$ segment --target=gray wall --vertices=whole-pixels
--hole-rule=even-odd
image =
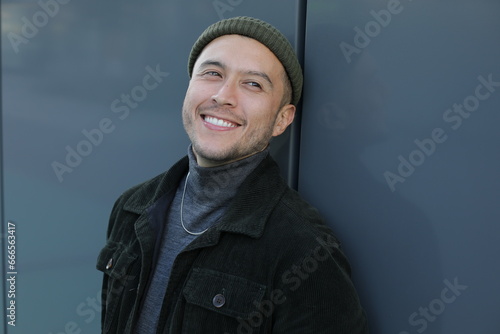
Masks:
[[[498,128],[500,117],[500,1],[321,1],[308,1],[305,59],[305,84],[301,140],[299,191],[322,212],[343,242],[353,268],[353,277],[368,313],[373,333],[472,333],[491,334],[500,332],[500,270],[497,257],[500,253],[500,177],[500,132]],[[482,83],[490,78],[497,83],[488,88]]]
[[[114,200],[127,188],[162,172],[186,153],[188,140],[182,127],[180,110],[187,85],[186,60],[192,43],[206,26],[221,18],[242,15],[256,16],[274,24],[286,34],[304,57],[305,86],[302,111],[293,130],[273,142],[272,153],[279,160],[284,175],[325,217],[342,240],[353,269],[353,277],[374,333],[496,333],[500,331],[499,243],[499,139],[500,86],[476,88],[486,80],[500,82],[499,1],[428,1],[347,1],[235,0],[82,2],[64,0],[2,1],[2,89],[1,138],[3,278],[7,276],[7,220],[16,223],[16,327],[8,326],[4,316],[0,322],[5,333],[95,333],[99,331],[99,298],[101,274],[94,269],[96,257],[104,242],[107,220]],[[465,104],[462,110],[454,111],[454,104]]]

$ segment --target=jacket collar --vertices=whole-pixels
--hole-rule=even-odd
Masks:
[[[243,234],[253,238],[261,237],[270,214],[281,198],[287,187],[285,182],[280,175],[278,165],[269,154],[250,174],[244,181],[220,222],[202,236],[209,243],[216,242],[221,231]],[[139,214],[143,213],[159,199],[169,192],[175,191],[179,183],[188,170],[188,160],[186,156],[173,165],[170,170],[143,184],[136,191],[127,201],[124,206],[124,210]]]
[[[171,167],[167,172],[163,173],[152,179],[140,185],[124,204],[124,210],[138,214],[142,214],[158,200],[163,196],[171,191],[175,191],[182,178],[188,171],[188,157],[185,156]]]

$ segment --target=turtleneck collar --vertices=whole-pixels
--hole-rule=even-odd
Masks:
[[[213,208],[223,206],[227,206],[228,202],[234,197],[239,187],[245,179],[269,153],[269,148],[246,158],[227,164],[214,167],[202,167],[198,165],[196,158],[192,150],[191,144],[188,149],[189,167],[189,177],[187,181],[187,187],[186,191],[189,193],[190,197],[196,204]]]

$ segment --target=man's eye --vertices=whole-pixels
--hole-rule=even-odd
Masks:
[[[209,71],[205,72],[206,75],[211,76],[220,76],[220,74],[218,72],[214,71]]]
[[[261,88],[261,85],[259,83],[255,82],[248,82],[249,85],[254,87]]]

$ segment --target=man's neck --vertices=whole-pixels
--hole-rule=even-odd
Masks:
[[[191,149],[196,159],[197,164],[201,167],[205,167],[209,168],[214,167],[218,167],[224,165],[230,164],[238,161],[246,159],[254,155],[264,151],[270,146],[268,145],[267,145],[262,149],[260,151],[256,151],[244,156],[234,159],[227,161],[218,161],[207,159],[199,155],[196,151],[191,145]]]

